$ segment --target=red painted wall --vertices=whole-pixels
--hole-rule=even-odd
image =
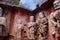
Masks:
[[[10,33],[10,35],[15,36],[16,27],[15,22],[16,24],[17,19],[21,19],[23,24],[27,24],[29,21],[29,16],[34,15],[35,17],[39,14],[37,12],[35,16],[33,12],[33,14],[30,12],[21,8],[19,9],[20,8],[16,8],[11,10],[9,9],[8,8],[9,12],[8,10],[7,15],[6,19],[7,17],[8,29],[8,33]],[[53,5],[52,7],[51,7],[46,10],[47,9],[43,9],[46,11],[46,15],[49,16],[52,11],[54,11]],[[48,29],[48,40],[55,40],[50,33],[50,32],[52,28],[53,27],[48,27],[49,31]],[[22,30],[21,34],[22,33],[21,37],[22,35],[22,40],[23,38],[23,36],[24,34]]]

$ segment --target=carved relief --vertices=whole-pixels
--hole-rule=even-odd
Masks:
[[[23,29],[24,25],[22,23],[21,19],[18,19],[17,21],[17,25],[16,36],[16,40],[21,40],[21,30]]]
[[[2,16],[2,11],[3,11],[1,7],[0,8],[0,29],[2,34],[0,35],[5,36],[7,35],[6,30],[6,18]]]
[[[53,4],[54,4],[54,8],[57,9],[59,9],[60,7],[60,0],[55,0]]]
[[[36,20],[37,24],[39,25],[38,30],[38,34],[41,35],[41,39],[40,40],[44,40],[45,39],[47,35],[47,29],[48,31],[47,27],[48,29],[47,24],[48,26],[47,21],[46,16],[45,18],[43,12],[40,12]],[[42,38],[43,38],[44,39],[42,39]]]
[[[28,39],[31,40],[35,40],[34,31],[35,33],[35,26],[36,28],[35,24],[36,25],[34,21],[34,16],[30,16],[30,22],[28,24],[28,30],[29,28],[28,33]]]
[[[60,37],[58,35],[60,35],[59,33],[59,29],[60,29],[60,9],[59,8],[60,8],[59,6],[60,6],[58,0],[55,0],[55,2],[54,2],[55,5],[54,6],[56,5],[57,7],[55,7],[56,8],[55,11],[50,14],[50,19],[49,20],[51,21],[49,23],[50,23],[49,25],[51,24],[53,26],[51,31],[52,31],[51,34],[52,34],[52,36],[56,37],[56,39],[58,39],[57,37]],[[58,5],[58,6],[57,5]]]

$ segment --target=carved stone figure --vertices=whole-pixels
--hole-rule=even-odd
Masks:
[[[6,26],[6,18],[2,16],[2,11],[3,11],[1,7],[0,8],[0,24],[1,24],[5,26]]]
[[[6,18],[2,16],[2,11],[3,11],[1,7],[0,8],[0,27],[2,28],[0,28],[2,32],[0,32],[1,33],[3,34],[1,35],[0,36],[6,36],[7,35],[6,30]],[[3,29],[3,30],[2,31],[2,29]]]
[[[24,40],[28,40],[28,35],[26,34],[28,34],[27,30],[29,30],[26,24],[24,26]]]
[[[55,0],[53,3],[55,9],[59,9],[60,7],[60,0]]]
[[[49,30],[52,36],[57,37],[55,38],[58,40],[58,38],[56,38],[60,36],[57,36],[59,34],[58,30],[60,29],[57,28],[60,28],[59,24],[60,26],[60,0],[55,0],[53,4],[55,9],[55,11],[50,14],[49,23],[49,27],[51,28],[51,32],[49,28]],[[52,38],[53,38],[54,37],[52,37]],[[54,38],[54,40],[55,40],[55,39]]]
[[[48,26],[47,28],[48,23],[47,25],[48,21],[47,19],[44,15],[43,12],[40,12],[36,20],[36,22],[38,25],[38,34],[41,35],[41,38],[38,38],[40,40],[44,40],[46,39],[42,39],[42,38],[47,36],[47,30]]]
[[[24,25],[22,23],[21,19],[18,19],[17,24],[16,36],[16,40],[21,40],[21,30],[23,29]]]
[[[59,34],[58,30],[60,30],[57,28],[60,28],[59,24],[60,26],[60,21],[59,23],[60,19],[59,15],[60,16],[59,10],[57,10],[53,12],[50,14],[49,22],[50,20],[49,25],[49,26],[51,29],[51,31],[50,31],[51,35],[55,37],[58,35],[56,34]],[[50,30],[50,29],[49,29],[49,30]],[[55,36],[55,35],[56,35],[56,36]]]
[[[28,30],[29,28],[28,33],[28,39],[31,40],[35,40],[35,36],[34,36],[36,24],[34,21],[34,16],[30,16],[30,22],[28,24]]]

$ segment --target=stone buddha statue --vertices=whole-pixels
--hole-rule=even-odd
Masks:
[[[34,16],[30,16],[30,20],[28,24],[28,30],[29,28],[28,33],[28,39],[31,40],[35,40],[35,36],[34,36],[36,24],[34,21]]]

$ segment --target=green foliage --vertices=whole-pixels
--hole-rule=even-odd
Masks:
[[[18,5],[20,0],[12,0],[14,3]]]

